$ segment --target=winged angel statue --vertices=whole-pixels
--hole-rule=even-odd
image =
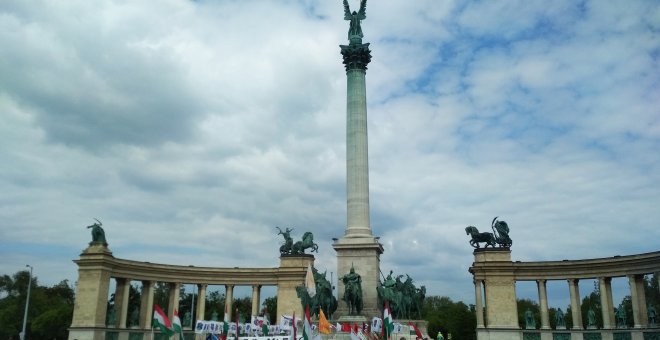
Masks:
[[[348,37],[349,41],[353,38],[357,38],[361,39],[363,36],[360,21],[366,19],[366,0],[361,0],[360,4],[360,8],[358,12],[354,11],[351,13],[348,2],[347,0],[343,0],[345,15],[344,20],[350,20],[350,25],[348,33]]]

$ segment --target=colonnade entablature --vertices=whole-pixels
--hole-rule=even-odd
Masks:
[[[272,268],[202,267],[190,265],[173,265],[144,262],[115,258],[105,245],[92,245],[83,251],[79,259],[74,260],[79,269],[73,317],[68,339],[103,339],[108,329],[120,331],[137,326],[127,326],[129,293],[131,282],[142,282],[138,329],[147,330],[151,327],[155,282],[170,283],[170,293],[167,314],[171,318],[179,306],[180,287],[185,284],[197,285],[198,299],[195,308],[195,315],[204,317],[205,309],[205,300],[206,290],[209,285],[224,285],[226,290],[225,302],[229,319],[231,317],[234,286],[252,286],[252,315],[257,315],[259,311],[260,291],[263,286],[276,286],[278,302],[277,315],[296,313],[302,315],[302,310],[295,288],[303,284],[308,266],[313,266],[314,257],[308,254],[296,255],[281,255],[280,266]],[[116,320],[111,325],[107,324],[106,312],[111,280],[116,280],[115,298]]]
[[[655,334],[656,329],[650,329],[644,286],[644,275],[660,273],[660,251],[641,254],[592,259],[530,262],[511,261],[511,251],[506,248],[492,248],[490,249],[475,249],[474,254],[475,260],[469,270],[473,277],[475,288],[478,339],[522,339],[522,331],[519,325],[515,285],[516,281],[535,281],[537,285],[541,318],[540,333],[541,339],[551,339],[553,335],[550,325],[546,285],[548,281],[562,280],[567,282],[573,323],[572,328],[562,332],[570,332],[572,339],[582,339],[582,333],[588,332],[583,325],[578,282],[587,279],[598,280],[603,326],[598,331],[602,339],[612,339],[617,330],[617,326],[612,298],[611,279],[619,277],[628,278],[633,312],[634,328],[629,330],[633,339],[642,339],[649,330]]]

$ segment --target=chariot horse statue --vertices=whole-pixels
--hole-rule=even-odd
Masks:
[[[302,240],[295,243],[291,246],[291,254],[304,254],[305,249],[311,248],[311,252],[318,252],[318,244],[313,242],[313,234],[310,232],[305,232],[303,235]]]

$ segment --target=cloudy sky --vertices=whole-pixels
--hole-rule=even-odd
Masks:
[[[117,258],[172,264],[227,267],[276,267],[279,261],[277,227],[293,227],[294,239],[311,230],[320,247],[315,266],[337,277],[332,238],[343,236],[346,220],[345,173],[346,78],[338,45],[347,43],[347,25],[340,0],[186,1],[8,1],[0,5],[0,274],[12,274],[30,264],[43,285],[78,278],[74,260],[92,239],[86,226],[101,219],[112,251]],[[473,288],[468,268],[474,259],[464,229],[470,224],[487,231],[494,216],[509,222],[514,261],[593,258],[657,251],[660,237],[660,11],[656,1],[423,1],[370,0],[362,27],[374,55],[367,73],[372,231],[384,243],[381,271],[412,275],[417,285],[426,285],[429,293],[473,303]],[[569,303],[566,282],[559,282],[549,291]],[[521,284],[521,297],[535,287]]]

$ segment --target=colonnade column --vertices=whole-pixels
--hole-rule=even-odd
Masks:
[[[226,322],[232,321],[233,294],[233,290],[234,286],[232,285],[225,285],[226,289],[225,311],[224,320]]]
[[[181,283],[170,283],[169,285],[170,289],[169,293],[168,310],[168,316],[171,320],[173,318],[175,310],[177,310],[178,312],[179,306],[179,302]]]
[[[537,285],[540,305],[541,323],[541,329],[550,329],[549,315],[548,310],[548,303],[547,299],[546,280],[537,280]]]
[[[613,328],[614,320],[612,300],[611,287],[611,278],[605,277],[601,277],[599,280],[599,288],[600,292],[603,326],[604,329],[609,329]]]
[[[477,323],[476,328],[484,328],[485,326],[484,324],[482,294],[482,280],[474,280],[475,290],[475,301],[476,319]]]
[[[645,295],[643,275],[628,275],[630,287],[632,303],[634,326],[635,328],[639,328],[646,327],[648,323],[648,318],[646,306],[646,299]]]
[[[126,328],[126,324],[128,312],[128,305],[130,290],[130,280],[123,278],[116,278],[115,303],[115,311],[118,315],[118,319],[116,325],[119,328]]]
[[[581,312],[580,299],[579,288],[578,284],[579,280],[575,279],[568,279],[568,281],[570,296],[572,315],[573,324],[572,329],[583,329],[582,316]]]
[[[140,328],[145,329],[151,327],[151,322],[153,311],[153,304],[154,286],[155,282],[151,281],[142,281],[142,292],[140,308]]]
[[[259,285],[253,285],[252,288],[252,315],[256,316],[259,314],[260,290],[261,286]]]
[[[204,320],[205,318],[205,307],[206,297],[205,299],[207,285],[205,284],[198,284],[198,293],[197,310],[196,314],[198,320]]]

